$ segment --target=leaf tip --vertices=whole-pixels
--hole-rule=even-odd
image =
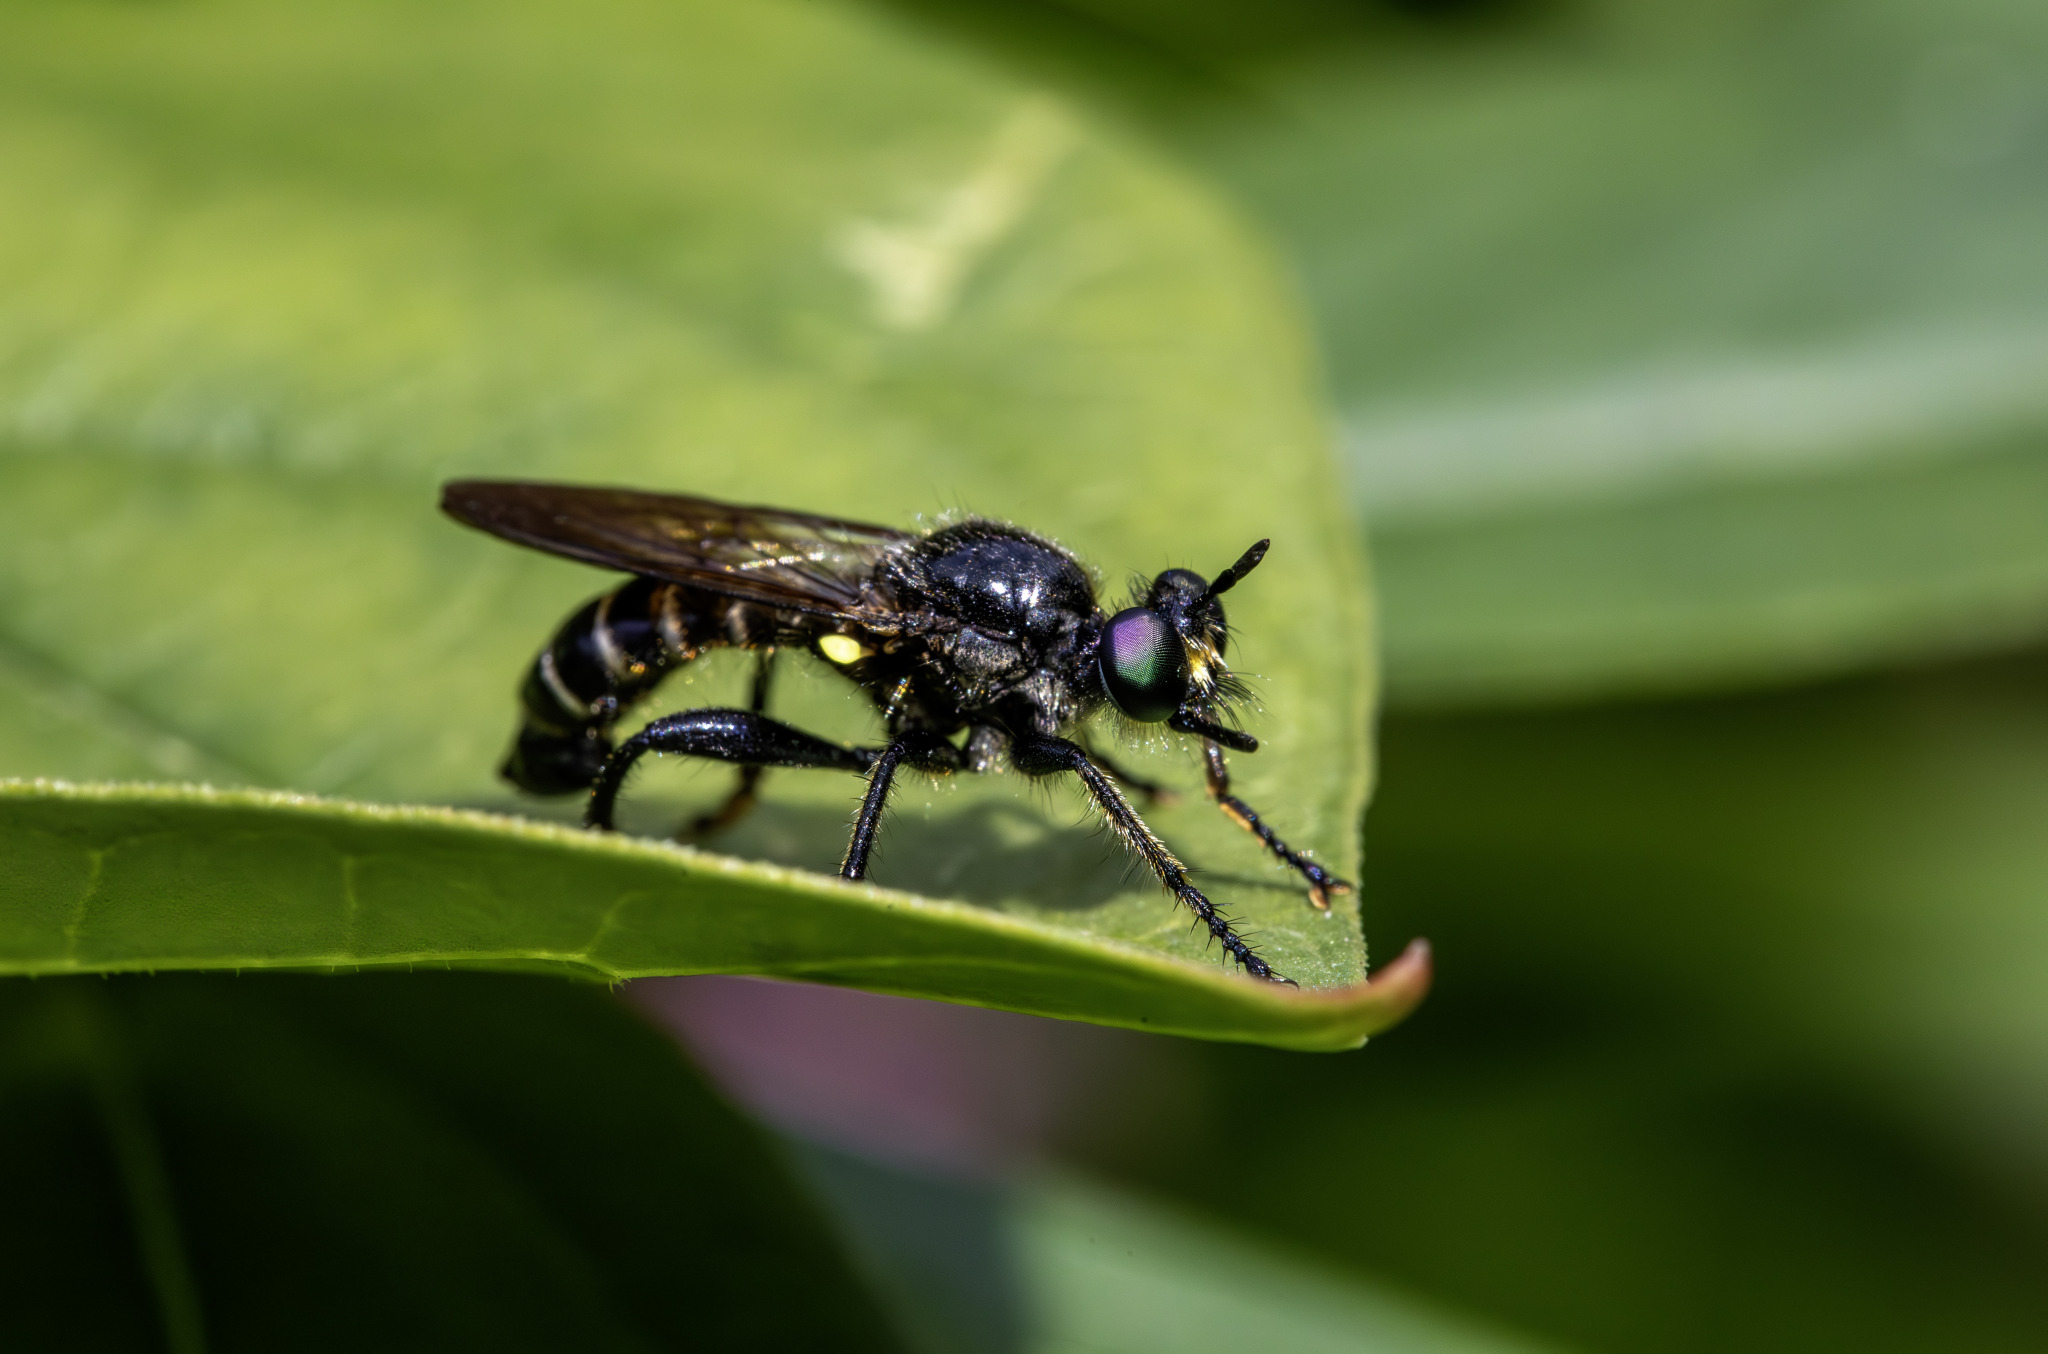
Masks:
[[[1426,939],[1418,937],[1394,960],[1362,982],[1345,987],[1304,994],[1306,1000],[1327,1002],[1343,1008],[1345,1028],[1353,1037],[1350,1047],[1395,1026],[1412,1014],[1428,994],[1433,980],[1432,948]]]
[[[1371,1033],[1381,1032],[1408,1018],[1427,996],[1433,981],[1433,950],[1427,938],[1415,937],[1394,961],[1369,977],[1364,985],[1366,995],[1372,998],[1382,1021]]]

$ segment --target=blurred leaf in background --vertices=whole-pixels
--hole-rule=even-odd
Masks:
[[[821,1212],[790,1175],[774,1142],[713,1096],[669,1044],[596,989],[533,977],[418,974],[329,978],[277,976],[72,979],[0,984],[0,1129],[6,1206],[0,1228],[7,1346],[16,1349],[418,1349],[895,1349],[901,1347]]]
[[[604,1349],[910,1349],[919,1354],[1142,1354],[1258,1346],[1285,1354],[1370,1347],[1394,1354],[1517,1354],[1532,1347],[1408,1298],[1102,1187],[1043,1177],[1004,1186],[779,1141],[735,1115],[660,1035],[595,988],[530,976],[419,973],[336,976],[188,974],[0,984],[0,1289],[9,1349]],[[1081,1035],[1077,1026],[825,991],[826,1011],[852,1001]],[[819,989],[714,979],[710,989],[819,998]]]
[[[1186,1213],[1068,1177],[1044,1174],[1002,1188],[894,1169],[867,1159],[801,1146],[798,1157],[849,1222],[857,1244],[897,1280],[907,1324],[931,1354],[996,1354],[1007,1349],[1042,1354],[1236,1354],[1254,1349],[1262,1354],[1534,1354],[1541,1346],[1377,1285],[1360,1283],[1304,1255],[1246,1241]],[[1013,1336],[986,1323],[1004,1304],[959,1271],[977,1241],[1001,1247],[1017,1286]]]
[[[1211,1132],[1220,1123],[1202,1112],[1191,1044],[1145,1034],[815,985],[712,976],[653,979],[630,985],[629,1000],[683,1039],[712,1079],[786,1136],[799,1165],[829,1202],[914,1346],[925,1354],[1122,1354],[1253,1349],[1281,1354],[1368,1350],[1378,1354],[1525,1354],[1549,1346],[1396,1284],[1344,1271],[1354,1251],[1322,1244],[1322,1214],[1263,1237],[1248,1237],[1199,1214],[1059,1167],[1048,1150],[1088,1143],[1099,1162],[1110,1144],[1178,1166],[1197,1165],[1211,1194],[1266,1199],[1275,1183],[1291,1187],[1301,1146],[1250,1132],[1244,1152]],[[1294,1122],[1306,1103],[1284,1073],[1260,1077],[1253,1098],[1279,1091],[1277,1126]],[[1321,1159],[1314,1169],[1342,1191],[1352,1182],[1348,1166]],[[1353,1227],[1377,1227],[1353,1197],[1344,1204]],[[1338,1068],[1349,1059],[1307,1060]]]
[[[1111,598],[1133,570],[1218,569],[1266,534],[1275,550],[1233,601],[1237,660],[1259,689],[1261,755],[1241,760],[1242,794],[1346,873],[1369,780],[1370,624],[1354,536],[1339,501],[1304,334],[1265,253],[1197,181],[1046,93],[890,18],[834,6],[236,3],[131,8],[49,0],[0,17],[0,191],[12,203],[0,240],[0,775],[185,780],[570,817],[577,806],[522,804],[496,779],[524,663],[603,574],[510,548],[450,524],[434,510],[438,481],[462,472],[639,484],[903,524],[956,508],[1012,518],[1058,537],[1100,567]],[[1112,969],[1136,947],[1183,958],[1197,1002],[1220,962],[1149,878],[1135,877],[1066,789],[1035,796],[1004,779],[903,795],[872,878],[970,906],[927,918],[970,950],[1023,932]],[[359,921],[346,887],[306,890],[280,875],[240,890],[269,922],[237,919],[235,946],[155,955],[116,935],[107,965],[543,959],[590,948],[600,929],[493,928],[521,908],[443,877],[428,944],[406,950],[390,930],[314,953],[298,942],[316,918],[337,936]],[[1356,982],[1366,963],[1354,909],[1319,915],[1249,836],[1192,793],[1156,820],[1284,972],[1311,986]],[[764,810],[714,844],[723,852],[831,874],[860,788],[852,778],[773,774]],[[872,737],[872,711],[803,655],[787,656],[774,710],[833,737]],[[626,823],[658,836],[726,791],[728,770],[661,768],[637,781]],[[900,894],[880,907],[849,904],[790,942],[782,969],[828,977]],[[94,908],[139,908],[173,931],[190,899],[233,881],[107,871],[91,879],[142,881]],[[773,894],[790,876],[677,860],[676,893],[709,908],[727,877]],[[748,665],[706,660],[661,693],[666,706],[730,701]],[[1002,1002],[981,978],[905,971],[899,989]],[[1155,747],[1138,759],[1186,790],[1201,782],[1187,749]],[[611,918],[618,896],[581,887],[571,862],[564,915]],[[686,934],[655,967],[697,968]],[[269,843],[281,859],[307,830],[303,815]]]
[[[1392,678],[1403,700],[1487,699],[1689,686],[1850,669],[1876,661],[2004,644],[2048,630],[2048,309],[2048,13],[2032,3],[1624,4],[1562,9],[1547,29],[1412,65],[1396,57],[1379,80],[1310,79],[1303,112],[1364,134],[1304,138],[1298,161],[1230,150],[1289,231],[1325,322],[1359,505],[1380,538]]]
[[[1163,6],[1143,0],[977,6],[903,0],[1112,101],[1239,194],[1288,249],[1322,334],[1360,521],[1372,524],[1391,699],[1439,704],[1680,688],[1848,670],[1874,661],[2007,644],[2048,632],[2048,254],[2048,10],[2027,1],[1560,0]]]
[[[1445,957],[1438,989],[1422,1016],[1363,1060],[1242,1056],[1194,1050],[1207,1105],[1097,1158],[1116,1173],[1431,1295],[1594,1350],[2030,1350],[2048,1341],[2048,957],[2048,662],[2037,654],[1771,694],[1551,712],[1408,716],[1384,729],[1386,785],[1369,821],[1369,914],[1378,926],[1426,928]],[[1218,1200],[1209,1162],[1222,1153],[1263,1163],[1257,1188]]]

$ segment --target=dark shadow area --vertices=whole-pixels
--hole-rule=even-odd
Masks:
[[[763,1131],[737,1116],[665,1039],[597,987],[504,975],[415,973],[339,977],[183,975],[14,980],[0,985],[0,1288],[6,1349],[412,1350],[901,1349],[819,1209]]]
[[[983,801],[940,808],[929,816],[915,811],[893,813],[886,821],[867,876],[872,882],[925,895],[989,907],[1023,900],[1049,910],[1085,912],[1150,879],[1149,870],[1105,829],[1093,822],[1065,823],[1043,816],[1026,802]],[[693,843],[703,849],[834,876],[838,871],[848,834],[850,813],[828,807],[765,802],[735,827]],[[1205,884],[1285,892],[1297,891],[1286,879],[1246,877],[1201,870],[1198,859],[1182,855],[1193,874]],[[662,821],[684,821],[692,811],[641,805],[636,823],[645,831]],[[1219,814],[1215,826],[1218,833],[1235,830]]]
[[[1027,799],[942,805],[928,815],[916,809],[893,811],[886,820],[867,877],[877,885],[989,908],[1020,902],[1051,911],[1084,912],[1150,880],[1146,866],[1095,820],[1044,816]],[[859,784],[852,779],[846,808],[776,802],[774,781],[763,782],[764,800],[734,827],[688,842],[702,850],[836,877],[848,838]],[[716,805],[720,775],[699,776],[690,798],[660,791],[636,796],[631,784],[621,802],[620,830],[660,841]],[[1305,896],[1302,886],[1287,874],[1248,875],[1202,868],[1200,844],[1190,851],[1182,833],[1169,841],[1198,884],[1207,888]],[[463,806],[580,827],[582,798],[508,797]],[[1220,812],[1207,827],[1220,836],[1239,832]],[[831,773],[784,772],[777,775],[827,775]]]
[[[1258,105],[1255,75],[1261,68],[1327,57],[1346,48],[1399,48],[1402,44],[1484,41],[1499,33],[1516,35],[1567,10],[1565,0],[1285,0],[1255,5],[1212,0],[1181,4],[1126,0],[870,0],[876,7],[975,45],[1029,74],[1069,86],[1077,93],[1130,109],[1163,112],[1202,102]]]
[[[1021,1354],[1027,1347],[1027,1305],[1001,1189],[985,1182],[912,1171],[798,1140],[789,1140],[792,1157],[833,1213],[921,1354]]]
[[[88,1088],[60,1067],[25,1068],[11,1058],[13,1075],[0,1082],[0,1198],[5,1200],[6,1225],[0,1227],[0,1300],[7,1348],[23,1350],[125,1351],[156,1348],[162,1334],[156,1300],[137,1245],[129,1205],[101,1112]]]

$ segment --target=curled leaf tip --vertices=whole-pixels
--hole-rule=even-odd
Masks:
[[[1415,937],[1393,962],[1371,976],[1365,984],[1368,991],[1383,998],[1388,1016],[1387,1028],[1410,1015],[1426,996],[1433,982],[1433,950],[1427,938]]]
[[[1342,1014],[1336,1022],[1348,1033],[1348,1041],[1340,1045],[1333,1040],[1316,1047],[1356,1047],[1359,1043],[1400,1023],[1417,1008],[1429,991],[1433,976],[1432,953],[1428,940],[1416,937],[1396,959],[1359,984],[1303,994],[1299,1001],[1327,1003]]]

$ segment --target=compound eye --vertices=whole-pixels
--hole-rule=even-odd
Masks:
[[[1146,723],[1161,722],[1177,711],[1187,695],[1189,673],[1185,647],[1170,623],[1157,612],[1146,608],[1131,608],[1115,614],[1106,625],[1098,645],[1098,663],[1105,686],[1118,707],[1133,720]]]

